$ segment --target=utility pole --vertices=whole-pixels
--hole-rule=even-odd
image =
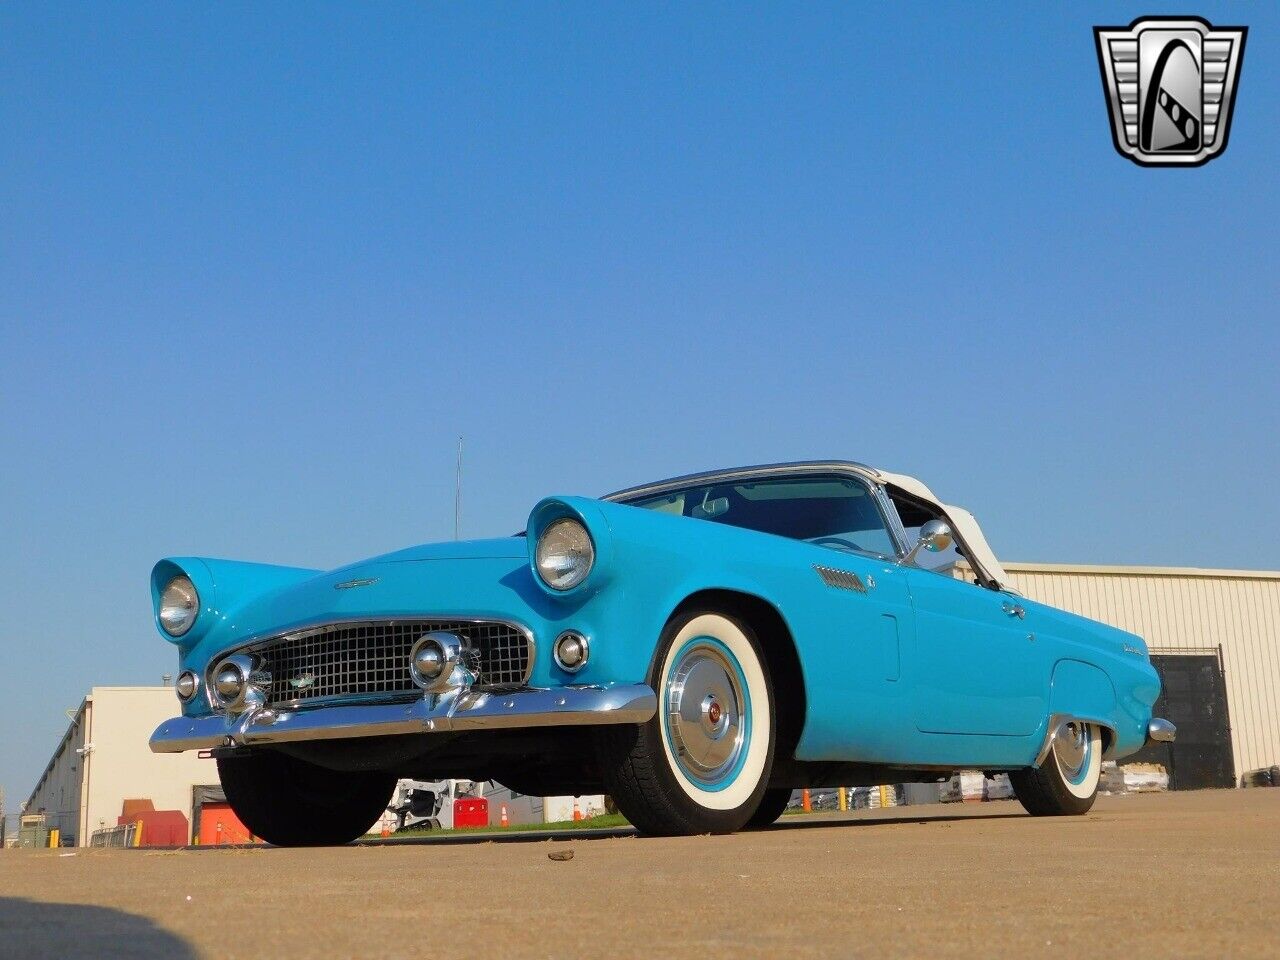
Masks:
[[[460,528],[462,493],[463,436],[459,436],[458,441],[456,468],[455,503],[455,541],[460,539]]]

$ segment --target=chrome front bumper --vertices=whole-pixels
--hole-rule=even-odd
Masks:
[[[1176,738],[1176,727],[1172,722],[1159,718],[1154,718],[1149,721],[1147,729],[1147,742],[1174,742]]]
[[[150,739],[151,751],[161,754],[224,746],[239,746],[311,740],[509,728],[644,723],[656,713],[658,699],[646,683],[497,692],[468,690],[425,695],[411,702],[320,706],[296,711],[263,709],[234,716],[176,717],[161,723]]]

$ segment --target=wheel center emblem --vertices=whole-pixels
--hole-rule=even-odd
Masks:
[[[712,725],[719,724],[722,714],[722,709],[719,703],[713,700],[708,709],[708,719]]]

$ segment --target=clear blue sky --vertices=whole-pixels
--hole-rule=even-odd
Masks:
[[[175,658],[152,628],[146,575],[161,555],[200,554],[325,567],[452,533],[454,439],[467,435],[464,536],[511,532],[546,493],[596,494],[645,479],[730,464],[834,455],[916,474],[978,515],[999,555],[1018,560],[1277,568],[1280,295],[1280,9],[1200,2],[1193,13],[1251,27],[1229,151],[1199,170],[1140,170],[1112,150],[1090,27],[1166,10],[1144,4],[971,7],[722,6],[476,5],[136,4],[0,8],[0,774],[12,807],[30,791],[75,705],[92,684],[158,683]]]

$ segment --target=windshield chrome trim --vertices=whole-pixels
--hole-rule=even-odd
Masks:
[[[907,551],[905,533],[888,497],[878,471],[867,465],[853,461],[831,460],[827,461],[800,461],[742,467],[690,474],[625,489],[600,498],[607,502],[618,502],[660,495],[666,492],[707,484],[780,477],[789,475],[804,476],[831,474],[850,476],[866,484],[879,511],[887,533],[895,546],[895,557],[885,557],[872,551],[841,551],[864,557],[890,562],[900,561]]]
[[[605,501],[612,502],[657,494],[698,484],[720,482],[745,478],[768,477],[791,474],[834,473],[846,473],[858,476],[878,485],[882,482],[878,472],[870,466],[852,461],[833,460],[829,461],[801,461],[749,466],[694,473],[626,488],[599,498]]]

